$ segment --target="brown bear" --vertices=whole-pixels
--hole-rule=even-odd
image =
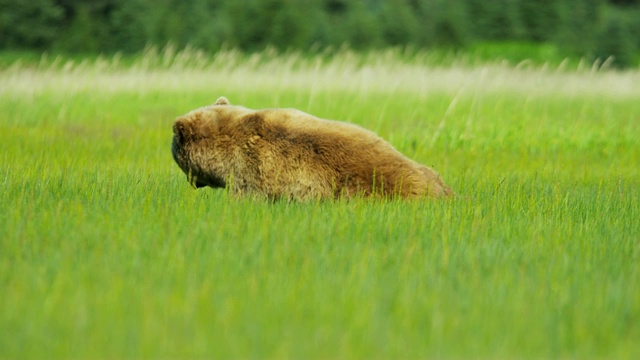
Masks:
[[[196,188],[207,186],[218,188],[228,187],[234,194],[276,199],[298,200],[333,199],[342,197],[369,196],[413,198],[454,196],[453,192],[435,171],[404,156],[388,143],[374,133],[352,124],[321,119],[295,109],[274,109],[252,110],[244,107],[231,105],[226,98],[220,97],[213,105],[200,108],[176,119],[173,128],[172,154],[176,162],[187,175],[188,181]]]

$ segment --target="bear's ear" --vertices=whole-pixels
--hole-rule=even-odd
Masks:
[[[230,105],[230,103],[226,97],[221,97],[216,100],[216,102],[212,105]]]

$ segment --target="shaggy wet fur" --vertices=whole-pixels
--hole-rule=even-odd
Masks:
[[[389,144],[372,132],[352,124],[321,119],[294,109],[276,109],[254,110],[239,106],[232,106],[226,98],[221,97],[212,105],[198,109],[176,119],[173,127],[174,135],[172,149],[174,159],[186,174],[189,181],[195,187],[209,186],[215,188],[229,187],[234,194],[263,197],[273,199],[306,200],[361,196],[373,196],[413,198],[453,196],[453,192],[434,170],[405,157]]]

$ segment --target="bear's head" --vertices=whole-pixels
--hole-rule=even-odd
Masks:
[[[196,188],[208,186],[215,188],[221,188],[226,187],[228,178],[236,171],[238,166],[247,165],[251,162],[246,157],[249,152],[247,147],[255,137],[256,129],[263,120],[250,110],[239,106],[231,106],[230,102],[224,97],[220,97],[214,104],[190,112],[177,118],[173,125],[172,155],[175,161],[187,176],[189,183]]]

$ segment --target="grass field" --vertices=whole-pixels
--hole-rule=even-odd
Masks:
[[[359,56],[345,51],[332,57],[262,54],[247,57],[230,51],[211,58],[195,52],[148,53],[124,65],[116,58],[73,63],[54,59],[4,66],[0,75],[0,358],[342,358],[485,358],[638,359],[640,353],[640,71],[615,72],[588,66],[569,68],[454,61],[440,67],[417,55],[405,61],[398,51]],[[363,200],[311,203],[272,203],[234,199],[222,190],[192,189],[170,155],[173,118],[223,96],[248,108],[294,107],[322,117],[353,122],[376,131],[409,157],[436,168],[462,198],[452,201],[397,201]]]

